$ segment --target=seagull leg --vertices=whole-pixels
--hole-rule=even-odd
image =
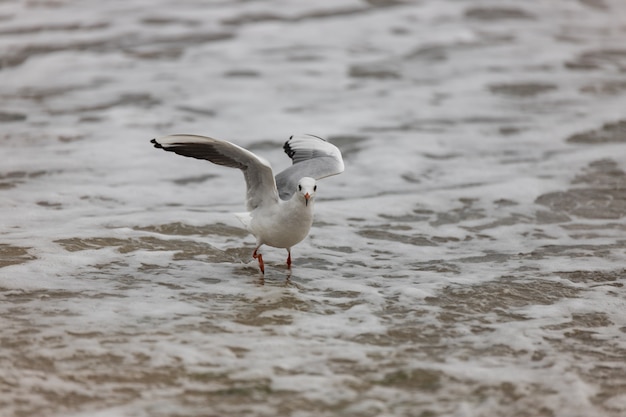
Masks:
[[[288,253],[288,257],[286,262],[287,264],[288,269],[291,269],[292,262],[290,248],[287,248]]]
[[[264,264],[263,259],[261,254],[257,252],[259,248],[259,246],[257,246],[254,251],[252,257],[253,255],[253,258],[258,260],[259,266],[260,269],[262,274],[264,274]]]

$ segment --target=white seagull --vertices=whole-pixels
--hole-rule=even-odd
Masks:
[[[256,237],[256,246],[251,256],[258,260],[260,271],[264,274],[264,264],[262,256],[258,251],[263,244],[288,250],[287,267],[291,269],[291,248],[307,236],[313,222],[313,203],[317,189],[316,180],[344,172],[344,165],[341,153],[338,148],[320,137],[309,135],[292,135],[283,146],[285,153],[293,160],[293,165],[274,176],[272,169],[268,161],[241,147],[227,141],[196,135],[175,134],[151,140],[155,147],[176,153],[184,156],[207,160],[216,164],[239,169],[244,173],[247,189],[247,212],[235,214],[249,231]]]

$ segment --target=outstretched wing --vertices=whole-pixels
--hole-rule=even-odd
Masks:
[[[325,140],[317,136],[305,134],[301,135],[291,136],[289,140],[283,146],[285,152],[293,161],[293,165],[280,173],[276,177],[276,182],[281,200],[288,200],[295,192],[299,180],[304,177],[311,177],[317,179],[315,180],[338,174],[344,171],[344,165],[341,153],[338,148]]]
[[[276,185],[270,163],[251,152],[230,142],[197,135],[189,135],[177,134],[151,140],[155,147],[184,156],[207,160],[216,164],[239,169],[243,172],[247,187],[247,209],[251,211],[260,206],[278,203],[278,195]]]

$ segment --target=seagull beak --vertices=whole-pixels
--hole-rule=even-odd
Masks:
[[[310,199],[310,194],[308,192],[304,195],[305,199],[305,204],[307,207]]]

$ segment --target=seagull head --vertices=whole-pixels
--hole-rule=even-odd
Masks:
[[[298,197],[304,200],[305,204],[307,207],[310,201],[311,203],[315,195],[317,187],[315,179],[308,177],[303,177],[299,182],[297,187],[297,191],[296,195],[300,196]]]

